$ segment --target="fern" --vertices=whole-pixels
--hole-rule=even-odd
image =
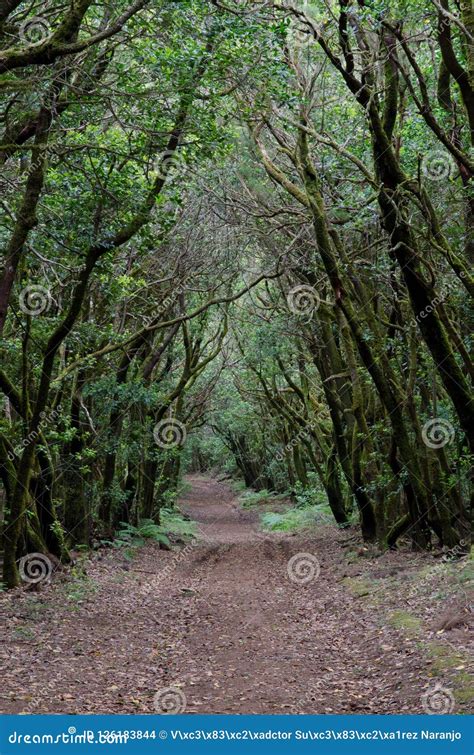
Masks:
[[[170,545],[170,541],[168,535],[172,534],[191,538],[195,536],[195,524],[185,519],[181,513],[175,509],[162,509],[160,513],[161,522],[160,526],[150,519],[144,519],[140,520],[137,526],[124,522],[119,523],[121,526],[116,535],[114,542],[115,547],[124,547],[132,545],[136,546],[143,545],[146,540],[153,540],[166,545]]]
[[[131,544],[136,545],[140,545],[144,544],[145,540],[150,539],[170,546],[170,542],[163,527],[148,519],[141,519],[137,527],[128,523],[121,522],[121,528],[118,532],[115,541],[116,547],[123,547]]]
[[[195,523],[184,518],[180,511],[176,509],[165,509],[167,508],[161,510],[161,526],[166,532],[177,535],[183,536],[194,537],[196,533]]]
[[[317,523],[327,523],[331,521],[331,516],[320,506],[314,506],[306,508],[291,508],[281,513],[273,512],[267,512],[261,515],[261,524],[263,529],[275,531],[293,531],[312,527]]]

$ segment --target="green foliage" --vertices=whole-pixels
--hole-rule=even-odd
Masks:
[[[235,480],[231,480],[230,485],[232,489],[235,493],[241,493],[245,491],[246,489],[245,483],[243,480],[239,479],[233,479]]]
[[[167,545],[171,544],[163,527],[156,524],[151,520],[147,519],[142,519],[137,526],[123,522],[121,524],[121,529],[117,532],[117,536],[114,542],[115,547],[137,547],[145,544],[145,540],[150,540]]]
[[[284,494],[277,495],[265,489],[258,491],[246,490],[240,497],[240,503],[243,508],[250,508],[284,499]]]
[[[68,601],[70,610],[75,611],[80,609],[78,604],[95,594],[98,590],[98,586],[86,573],[82,565],[72,567],[70,574],[70,578],[64,587],[65,598]]]
[[[150,540],[167,545],[170,545],[169,535],[175,535],[192,538],[195,536],[195,526],[194,522],[187,520],[176,508],[164,508],[160,510],[160,516],[161,524],[158,525],[150,519],[141,519],[137,527],[129,523],[122,522],[113,542],[114,547],[131,547],[135,548],[144,545],[147,540]]]
[[[67,551],[65,543],[65,532],[64,528],[61,523],[57,518],[51,525],[51,529],[54,533],[57,539],[58,543],[60,543],[61,549],[61,554],[65,555]]]
[[[318,506],[325,507],[329,512],[329,508],[327,502],[327,496],[320,486],[304,486],[301,482],[297,481],[295,488],[295,494],[296,504],[298,508],[306,508]],[[310,478],[313,477],[313,481],[315,476],[310,474]]]
[[[263,530],[278,531],[295,531],[313,528],[316,524],[326,524],[332,521],[332,517],[325,507],[315,506],[305,508],[290,508],[283,512],[267,512],[262,514],[261,519],[261,525]]]
[[[160,510],[161,528],[166,532],[175,535],[190,537],[194,537],[196,532],[196,527],[194,522],[183,517],[183,515],[175,508],[170,509],[164,508]]]
[[[302,3],[324,43],[318,45],[289,7],[229,0],[230,10],[197,0],[165,0],[146,4],[114,35],[65,60],[31,62],[5,75],[1,242],[13,260],[18,256],[0,347],[3,392],[8,398],[0,422],[0,450],[5,498],[21,487],[15,477],[24,448],[34,450],[20,501],[2,510],[7,525],[43,517],[59,556],[64,550],[63,523],[75,512],[65,480],[73,469],[86,493],[76,516],[107,535],[112,522],[162,509],[160,526],[147,519],[120,527],[115,545],[133,547],[150,539],[166,544],[170,533],[190,538],[194,529],[173,507],[182,491],[179,478],[188,470],[223,472],[249,488],[240,499],[244,508],[273,503],[289,489],[297,504],[286,512],[265,514],[264,526],[281,530],[311,525],[329,515],[325,491],[343,507],[355,492],[366,494],[380,513],[377,529],[387,527],[407,505],[407,484],[427,486],[417,497],[433,506],[450,501],[453,523],[469,498],[471,462],[459,424],[463,416],[453,395],[470,346],[468,301],[457,269],[469,255],[468,169],[459,156],[472,155],[462,89],[451,71],[443,104],[438,87],[443,57],[438,38],[436,5],[412,0],[376,0],[333,11],[321,0]],[[438,289],[434,307],[447,334],[441,360],[414,315],[414,304]],[[91,3],[75,37],[92,40],[131,5],[118,0],[112,4]],[[22,4],[6,16],[4,43],[30,55],[37,46],[25,44],[23,23],[42,10],[42,3]],[[381,220],[380,184],[397,184],[393,220],[410,226],[410,243],[392,248],[395,236]],[[322,193],[317,224],[303,175],[301,113],[307,113],[308,152]],[[465,6],[453,3],[450,27],[454,57],[470,72],[470,48],[460,20]],[[393,129],[382,142],[388,173],[385,179],[374,150],[397,77],[384,69],[398,69],[399,83]],[[156,421],[174,416],[186,425],[186,444],[163,448],[153,435]],[[453,439],[439,450],[421,444],[423,425],[436,416],[453,427]],[[305,317],[288,303],[292,288],[314,286],[319,305]],[[34,285],[45,290],[44,307],[34,314],[22,305],[21,291]],[[59,32],[69,4],[45,3],[48,31]],[[349,63],[363,86],[357,95],[327,56]],[[160,173],[171,135],[178,140],[170,173]],[[27,541],[20,527],[10,550],[12,567]],[[48,135],[43,177],[38,176],[38,140]],[[389,24],[406,39],[387,54]],[[318,223],[331,233],[326,250],[315,232]],[[396,257],[413,249],[413,271]],[[34,416],[43,416],[39,434],[28,432]],[[432,280],[418,298],[407,282],[413,287]],[[49,490],[54,497],[50,510],[44,515]],[[337,16],[348,11],[347,29]]]

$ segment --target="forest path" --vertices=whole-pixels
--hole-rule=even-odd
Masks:
[[[330,525],[319,528],[309,535],[265,534],[258,530],[256,511],[242,510],[227,484],[200,476],[189,477],[191,487],[179,505],[197,522],[199,541],[168,553],[151,544],[140,549],[133,561],[126,561],[121,550],[109,550],[87,564],[87,574],[59,575],[39,593],[16,591],[4,597],[5,639],[0,648],[0,663],[7,669],[0,697],[0,712],[108,713],[154,712],[177,703],[189,713],[423,713],[422,694],[431,683],[428,663],[413,638],[386,624],[383,611],[375,608],[367,592],[350,590],[351,574],[360,574],[347,561],[341,543],[348,536]],[[309,552],[314,575],[307,583],[298,582],[299,564]]]
[[[325,527],[313,536],[263,532],[258,529],[258,513],[254,510],[243,510],[227,485],[208,478],[196,476],[189,480],[192,486],[181,506],[197,524],[200,541],[192,561],[184,560],[177,566],[180,585],[193,591],[174,618],[175,627],[179,625],[183,654],[174,678],[187,692],[187,712],[234,713],[336,713],[421,711],[423,663],[409,642],[403,642],[398,635],[379,625],[378,618],[341,584],[341,548],[336,542],[341,536],[337,528]]]

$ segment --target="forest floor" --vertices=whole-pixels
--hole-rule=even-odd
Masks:
[[[191,713],[384,713],[467,712],[472,697],[469,673],[467,570],[469,562],[444,563],[430,555],[399,551],[382,554],[363,549],[353,532],[326,525],[304,534],[260,532],[256,510],[242,510],[235,495],[225,483],[194,475],[180,505],[198,525],[198,543],[167,552],[152,543],[140,548],[130,561],[120,549],[104,549],[67,571],[60,572],[38,592],[20,589],[0,595],[1,625],[0,665],[4,669],[0,700],[0,713],[155,713],[165,709]]]

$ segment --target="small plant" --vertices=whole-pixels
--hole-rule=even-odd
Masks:
[[[51,529],[60,544],[61,552],[61,556],[63,557],[67,555],[67,549],[65,539],[65,531],[62,525],[59,520],[55,519],[50,526]]]
[[[19,626],[13,629],[13,634],[15,638],[21,639],[30,640],[35,638],[35,633],[33,629],[27,626]]]
[[[77,611],[77,605],[90,597],[96,593],[98,589],[98,585],[88,576],[81,565],[71,568],[71,578],[65,587],[65,595],[69,605],[70,610]]]
[[[265,489],[258,491],[246,490],[240,497],[240,503],[243,508],[251,508],[263,504],[276,501],[284,498],[284,496],[275,494]]]
[[[146,540],[150,539],[166,545],[171,544],[167,536],[163,527],[148,519],[142,519],[136,527],[129,523],[121,522],[121,527],[114,542],[114,547],[127,547],[144,545]]]
[[[167,509],[172,509],[175,505],[178,498],[178,493],[177,489],[173,487],[173,488],[164,491],[161,495],[162,504],[162,508]],[[160,510],[160,516],[161,514],[161,509]]]
[[[230,482],[230,486],[234,493],[239,493],[246,490],[246,486],[244,481],[240,479],[231,479]]]
[[[307,508],[294,507],[280,513],[276,512],[267,512],[262,514],[261,521],[262,529],[277,531],[292,531],[304,529],[312,527],[318,523],[327,523],[331,521],[331,516],[319,507],[314,506]]]
[[[187,536],[191,538],[195,536],[195,524],[184,517],[178,509],[172,508],[164,508],[160,510],[161,528],[167,533],[182,536]]]
[[[327,497],[323,490],[317,488],[311,485],[307,487],[303,487],[301,483],[297,482],[295,489],[296,506],[299,508],[306,508],[320,505],[321,506],[327,506]]]

